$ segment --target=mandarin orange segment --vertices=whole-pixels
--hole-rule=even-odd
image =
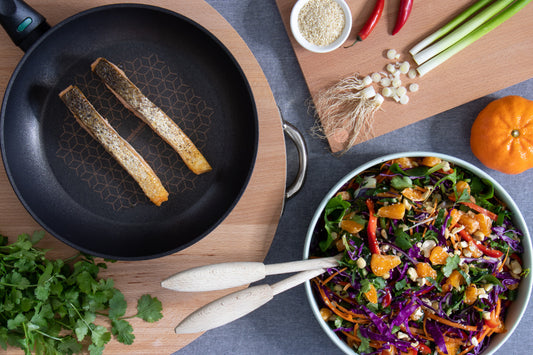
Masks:
[[[398,163],[402,169],[409,169],[418,166],[418,164],[415,158],[407,157],[403,157],[401,158],[400,158],[392,160],[392,163]]]
[[[342,229],[351,234],[355,234],[363,230],[364,226],[364,225],[352,220],[342,220],[340,224],[341,229]]]
[[[474,217],[479,223],[479,229],[484,236],[487,236],[491,234],[492,230],[492,219],[489,217],[483,214],[479,213]]]
[[[436,157],[424,157],[422,161],[422,165],[429,167],[431,167],[436,166],[436,165],[441,163],[442,161],[440,158]]]
[[[465,213],[461,211],[456,209],[452,209],[450,212],[450,216],[449,225],[451,227],[455,226],[455,224],[457,224],[460,218],[460,217]]]
[[[344,251],[346,248],[344,243],[341,237],[335,241],[335,246],[339,252]]]
[[[449,277],[447,279],[443,287],[443,291],[447,292],[452,290],[451,289],[452,287],[456,289],[460,289],[459,288],[465,281],[464,277],[457,270],[453,270]]]
[[[469,195],[470,193],[470,188],[469,184],[465,181],[458,181],[456,184],[456,189],[458,193],[459,196],[461,196],[464,190],[467,190]]]
[[[364,294],[368,301],[377,305],[378,299],[377,291],[373,284],[370,284],[370,290],[364,293]]]
[[[448,252],[441,246],[436,246],[431,250],[429,259],[433,265],[445,265],[446,261],[449,256]]]
[[[477,299],[478,292],[477,291],[477,287],[474,285],[476,284],[470,284],[466,289],[464,296],[464,301],[465,303],[470,305],[474,303]]]
[[[480,227],[480,223],[474,218],[470,216],[467,214],[463,214],[460,218],[458,223],[464,226],[466,231],[470,234],[472,234],[477,231]]]
[[[432,267],[429,263],[423,262],[421,262],[416,265],[416,269],[418,276],[418,277],[423,278],[430,277],[434,279],[437,277],[437,271],[434,269]]]
[[[377,216],[381,217],[393,219],[403,219],[405,212],[405,205],[402,203],[398,203],[396,204],[395,204],[384,206],[378,209]]]
[[[372,254],[371,261],[371,269],[373,273],[377,276],[382,277],[389,274],[390,270],[401,264],[401,260],[399,256],[394,255]]]

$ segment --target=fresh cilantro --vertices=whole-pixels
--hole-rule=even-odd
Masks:
[[[361,280],[361,286],[360,291],[361,293],[365,293],[369,291],[370,291],[370,281],[368,279],[365,279]]]
[[[387,283],[385,279],[381,277],[377,277],[373,279],[372,278],[372,283],[378,291],[379,290],[383,289],[386,287]]]
[[[463,190],[459,196],[458,192],[454,185],[454,189],[456,197],[456,201],[460,203],[461,202],[470,202],[470,193],[467,188]]]
[[[368,353],[373,351],[373,348],[370,347],[370,340],[367,338],[362,336],[362,335],[359,329],[357,330],[357,334],[361,342],[357,349],[358,352],[361,353]]]
[[[46,257],[47,251],[34,246],[44,237],[44,232],[40,231],[31,235],[25,234],[20,235],[15,243],[9,244],[7,237],[0,236],[0,331],[0,347],[6,350],[8,345],[19,347],[28,354],[72,354],[81,352],[96,355],[102,354],[105,346],[113,336],[121,343],[132,344],[135,338],[132,326],[126,319],[137,317],[149,322],[154,322],[162,318],[162,305],[159,300],[148,295],[141,296],[137,305],[137,314],[125,318],[127,306],[123,293],[114,287],[113,279],[99,279],[99,270],[107,268],[106,263],[96,262],[92,256],[80,254],[65,260],[51,260]],[[97,318],[109,318],[110,329],[100,323]]]
[[[397,228],[394,233],[395,237],[396,235],[395,243],[397,246],[404,250],[409,250],[412,246],[412,244],[410,240],[409,234],[408,234],[400,228]]]
[[[465,282],[467,286],[471,284],[471,278],[469,274],[460,269],[457,271],[462,275],[465,280]]]
[[[156,297],[152,298],[151,296],[147,295],[143,295],[138,302],[137,308],[138,312],[136,316],[148,322],[153,322],[157,321],[162,318],[162,305],[160,301]]]
[[[442,269],[442,271],[445,277],[449,277],[453,271],[454,270],[458,268],[460,260],[460,258],[457,254],[452,257],[448,257],[446,260],[446,264]]]
[[[394,284],[394,287],[396,291],[402,291],[407,285],[407,280],[408,279],[404,278]]]

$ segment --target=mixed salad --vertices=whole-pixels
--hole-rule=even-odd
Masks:
[[[339,265],[311,281],[322,317],[341,339],[359,354],[478,354],[486,348],[492,334],[505,332],[504,319],[507,307],[516,297],[521,279],[530,272],[522,268],[521,231],[513,226],[509,210],[494,194],[494,188],[491,183],[460,167],[436,157],[394,159],[366,170],[349,181],[326,205],[323,219],[314,230],[312,256],[327,256],[343,253]]]

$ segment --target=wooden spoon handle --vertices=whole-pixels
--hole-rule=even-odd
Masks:
[[[232,262],[208,265],[192,268],[178,273],[166,279],[161,283],[162,287],[173,290],[183,292],[198,292],[220,290],[245,285],[262,279],[269,275],[297,272],[316,269],[333,267],[338,265],[338,257],[333,257],[303,260],[276,264],[266,265],[259,262]]]
[[[325,272],[325,269],[316,269],[301,272],[277,283],[273,285],[263,285],[255,286],[229,294],[210,303],[192,313],[174,328],[177,334],[186,334],[206,331],[227,324],[248,314],[262,306],[272,299],[274,295],[283,292]]]

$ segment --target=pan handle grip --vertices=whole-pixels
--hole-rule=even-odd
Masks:
[[[23,51],[27,51],[35,41],[45,33],[50,28],[45,18],[22,0],[2,0],[0,3],[0,23],[8,34],[15,45],[19,46]]]
[[[292,125],[287,121],[283,120],[282,125],[284,131],[287,135],[294,143],[298,152],[299,162],[299,167],[298,172],[293,182],[286,190],[285,198],[288,199],[292,197],[300,190],[303,185],[307,171],[308,156],[307,155],[307,148],[303,137],[296,127]]]

